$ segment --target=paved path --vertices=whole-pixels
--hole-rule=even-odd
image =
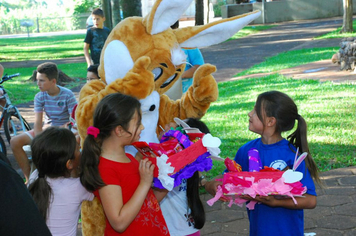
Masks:
[[[327,19],[314,21],[307,21],[289,22],[281,23],[267,30],[239,39],[226,42],[225,43],[208,47],[201,50],[204,57],[205,61],[216,65],[218,70],[214,76],[219,81],[227,81],[234,75],[256,64],[263,62],[266,58],[286,51],[305,48],[322,47],[337,47],[341,39],[329,40],[311,40],[316,36],[321,35],[334,30],[342,25],[342,18]]]
[[[290,22],[278,24],[273,28],[251,36],[202,49],[205,61],[216,65],[218,70],[215,74],[216,81],[224,81],[231,80],[231,77],[237,73],[265,60],[266,57],[272,56],[285,51],[297,49],[319,47],[335,47],[339,45],[340,39],[334,40],[312,40],[313,37],[333,30],[342,24],[342,18],[332,18],[323,20]],[[356,167],[350,167],[348,168],[338,169],[322,173],[322,177],[325,182],[326,187],[323,189],[317,189],[318,197],[318,206],[312,210],[305,210],[305,233],[315,233],[320,236],[347,236],[356,235],[356,191],[355,187],[356,179]],[[217,202],[211,207],[206,205],[207,216],[207,220],[205,225],[201,232],[204,235],[228,236],[232,235],[247,236],[249,225],[245,209],[234,206],[230,208],[224,203]],[[20,110],[28,121],[33,122],[32,108],[29,103],[21,106]],[[201,196],[205,202],[212,197],[206,194]],[[71,59],[73,61],[84,61],[82,57]],[[10,151],[9,156],[16,169],[16,164],[14,161]],[[35,61],[33,62],[27,62],[27,67],[31,63],[35,66],[39,63]],[[9,67],[14,64],[7,63],[2,63],[5,67]],[[338,76],[336,73],[334,80],[338,80]],[[60,64],[61,61],[54,61]],[[75,89],[77,94],[79,89]]]

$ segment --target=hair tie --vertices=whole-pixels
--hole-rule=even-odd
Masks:
[[[45,174],[38,172],[38,178],[44,178],[45,176]]]
[[[87,132],[88,135],[91,135],[95,137],[93,138],[97,138],[98,134],[100,134],[100,130],[97,128],[93,126],[89,126],[91,127],[88,127]]]
[[[298,120],[302,117],[298,114],[296,119]]]

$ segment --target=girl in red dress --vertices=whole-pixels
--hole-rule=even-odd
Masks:
[[[160,209],[159,204],[151,188],[153,177],[154,165],[146,159],[139,162],[131,155],[125,152],[125,146],[139,140],[141,132],[144,128],[141,122],[141,117],[140,102],[135,98],[118,93],[114,93],[107,96],[102,99],[97,106],[94,115],[93,126],[88,128],[88,135],[84,141],[81,165],[82,172],[81,177],[82,184],[89,190],[94,192],[101,202],[106,216],[106,224],[105,235],[169,235],[168,229]]]

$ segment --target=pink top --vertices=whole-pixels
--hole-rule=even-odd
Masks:
[[[81,205],[82,201],[87,200],[91,201],[94,197],[94,194],[87,191],[82,185],[79,178],[66,178],[62,177],[56,178],[46,178],[52,190],[52,199],[49,206],[48,214],[46,223],[51,232],[53,236],[76,236],[77,230],[78,221],[80,213]],[[36,170],[30,175],[30,184],[36,179],[38,175],[38,171]]]

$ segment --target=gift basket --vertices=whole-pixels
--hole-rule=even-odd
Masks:
[[[183,128],[171,129],[164,133],[159,143],[134,142],[133,146],[142,154],[144,158],[148,158],[154,163],[156,167],[154,171],[154,187],[171,190],[175,187],[180,185],[183,179],[187,179],[193,176],[196,171],[208,171],[213,167],[212,158],[222,160],[219,156],[220,151],[219,147],[221,143],[220,139],[209,134],[202,133],[197,129],[191,128],[182,120],[175,118],[175,121],[179,124],[183,124]]]

